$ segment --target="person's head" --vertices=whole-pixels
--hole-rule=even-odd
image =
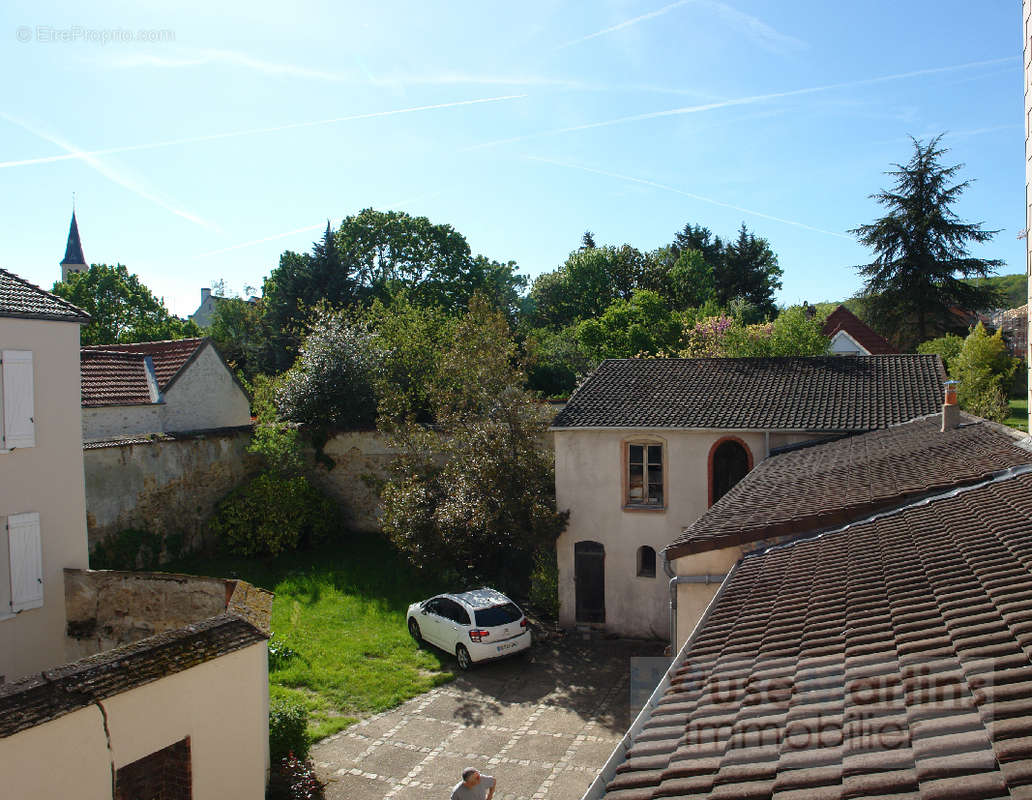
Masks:
[[[480,773],[474,768],[467,767],[462,772],[462,778],[463,782],[466,786],[471,788],[477,785],[480,781]]]

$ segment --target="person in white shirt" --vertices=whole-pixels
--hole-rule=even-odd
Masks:
[[[476,769],[467,766],[462,773],[462,780],[453,789],[449,800],[492,800],[496,784],[495,777],[483,775]]]

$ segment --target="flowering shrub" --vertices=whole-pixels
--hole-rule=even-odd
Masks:
[[[266,800],[324,800],[324,784],[319,781],[314,771],[314,766],[310,759],[301,759],[291,753],[273,766],[266,794]]]
[[[685,345],[680,355],[684,357],[707,358],[732,357],[814,356],[827,354],[829,340],[821,331],[823,320],[807,317],[802,308],[785,309],[773,322],[744,325],[739,318],[725,315],[707,317],[685,330],[684,337]]]

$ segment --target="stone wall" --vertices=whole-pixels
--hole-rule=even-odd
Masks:
[[[190,552],[207,544],[206,523],[218,501],[234,488],[256,473],[260,465],[259,458],[245,452],[250,439],[250,428],[185,436],[91,444],[84,449],[87,525],[90,547],[123,530],[132,529],[146,530],[164,537],[181,537],[183,552]]]
[[[340,432],[330,437],[323,450],[325,456],[333,460],[334,466],[330,469],[323,465],[314,465],[310,471],[310,478],[315,485],[339,503],[348,523],[354,530],[364,532],[378,532],[380,528],[380,509],[379,486],[387,476],[390,464],[395,456],[395,451],[387,445],[382,435],[376,432]]]
[[[67,616],[66,655],[69,662],[156,634],[177,629],[224,612],[234,583],[222,579],[158,573],[65,569],[65,603]]]

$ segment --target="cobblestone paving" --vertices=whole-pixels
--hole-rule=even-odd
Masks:
[[[473,766],[498,779],[495,800],[579,800],[630,724],[630,658],[662,655],[660,643],[623,640],[581,641],[569,636],[564,642],[537,644],[530,655],[484,665],[391,711],[370,718],[320,742],[311,753],[330,800],[437,800],[446,800],[465,766]]]

